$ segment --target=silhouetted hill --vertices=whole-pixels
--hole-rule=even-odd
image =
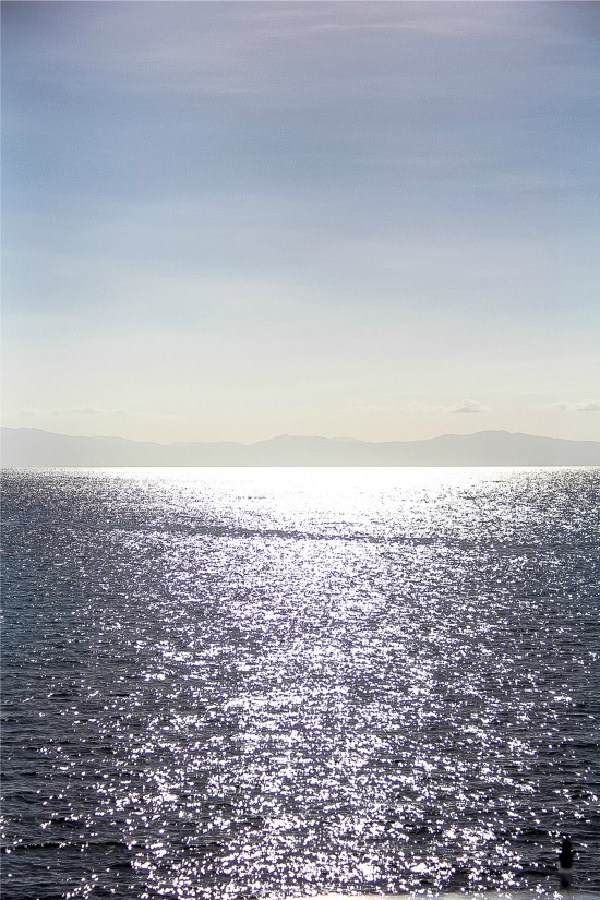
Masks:
[[[422,441],[371,443],[348,438],[281,435],[269,440],[246,445],[232,442],[214,443],[183,443],[166,445],[130,441],[116,437],[87,437],[63,435],[35,429],[19,429],[1,428],[1,462],[4,467],[115,466],[565,466],[600,466],[600,442],[571,441],[502,431],[487,431],[466,435],[449,434]]]

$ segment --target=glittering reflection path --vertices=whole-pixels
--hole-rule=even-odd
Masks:
[[[383,896],[390,900],[546,900],[550,898],[557,900],[598,900],[600,892],[574,889],[564,890],[538,890],[534,891],[510,889],[506,890],[499,890],[448,892],[440,893],[433,890],[422,890],[397,894],[363,894],[353,893],[354,900],[374,900]],[[324,894],[314,895],[315,900],[342,900],[350,895],[336,892],[328,892]],[[299,896],[289,900],[300,900]]]
[[[62,511],[49,529],[14,533],[15,620],[23,623],[20,658],[29,652],[27,672],[15,669],[9,739],[35,761],[36,805],[10,824],[12,874],[24,884],[19,852],[43,886],[48,844],[53,868],[73,896],[102,896],[110,890],[142,897],[242,897],[338,890],[456,889],[552,883],[556,830],[566,827],[576,835],[585,858],[581,878],[597,884],[598,705],[597,678],[597,532],[585,498],[595,484],[593,473],[421,474],[421,482],[360,480],[325,491],[307,476],[294,488],[239,472],[236,480],[92,475],[30,482],[38,522],[49,509]],[[9,761],[8,773],[20,786],[26,777],[17,752]]]

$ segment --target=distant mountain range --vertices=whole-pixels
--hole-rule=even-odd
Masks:
[[[564,440],[502,431],[486,431],[465,435],[449,434],[422,441],[373,443],[347,438],[281,435],[272,439],[250,444],[232,443],[179,443],[166,445],[130,441],[117,437],[89,437],[65,435],[34,429],[1,428],[1,462],[3,467],[150,466],[184,467],[203,466],[554,466],[600,466],[600,442]]]

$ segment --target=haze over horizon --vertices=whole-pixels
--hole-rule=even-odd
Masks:
[[[503,430],[575,440],[600,440],[598,193],[600,130],[598,75],[599,6],[583,2],[489,3],[336,2],[73,3],[59,2],[2,3],[3,85],[3,424],[77,435],[110,435],[160,443],[264,440],[282,433],[351,437],[366,441],[411,441],[443,434]]]
[[[268,440],[246,444],[233,442],[180,443],[168,444],[129,441],[113,437],[70,436],[33,429],[10,429],[2,426],[0,438],[2,468],[95,467],[176,467],[184,469],[202,467],[394,467],[458,467],[505,466],[514,467],[577,466],[600,466],[600,442],[573,441],[501,431],[484,431],[468,435],[445,435],[422,441],[392,442],[364,442],[353,439],[310,436],[279,435]]]

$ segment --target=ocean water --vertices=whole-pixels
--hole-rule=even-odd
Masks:
[[[68,897],[213,898],[287,897],[333,891],[455,891],[492,888],[556,888],[556,854],[561,830],[573,835],[579,888],[600,890],[600,469],[267,469],[5,471],[3,482],[3,815],[2,896],[9,900]]]

